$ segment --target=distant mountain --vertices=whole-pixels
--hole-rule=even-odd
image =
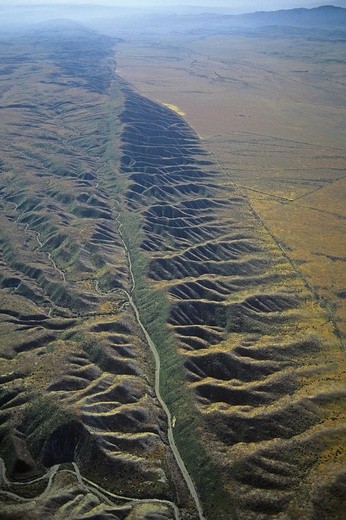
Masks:
[[[329,5],[308,9],[304,8],[274,11],[262,11],[240,15],[222,14],[215,8],[215,12],[208,10],[197,13],[196,8],[189,12],[185,9],[171,7],[152,9],[123,8],[89,4],[77,5],[71,0],[71,5],[62,4],[48,5],[42,0],[42,5],[0,5],[0,29],[18,27],[45,22],[50,19],[64,19],[73,20],[98,30],[117,36],[123,37],[129,34],[166,34],[170,33],[183,34],[221,34],[233,32],[244,32],[248,34],[291,34],[310,33],[312,38],[318,28],[318,37],[325,33],[323,37],[340,38],[346,38],[346,9]]]
[[[234,21],[238,20],[241,24],[246,24],[258,26],[269,25],[275,25],[299,27],[337,27],[346,26],[346,9],[339,7],[335,7],[331,5],[326,5],[311,9],[301,8],[268,12],[263,11],[232,17]]]
[[[232,32],[243,32],[257,34],[274,34],[288,35],[305,33],[305,35],[309,33],[311,37],[346,38],[346,9],[329,5],[310,9],[302,8],[273,11],[261,11],[239,15],[229,15],[205,12],[198,15],[177,15],[169,21],[165,27],[178,32],[194,34],[222,34]]]

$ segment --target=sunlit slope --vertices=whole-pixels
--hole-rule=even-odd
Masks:
[[[0,453],[6,468],[0,467],[0,518],[100,518],[104,519],[141,517],[145,514],[174,518],[175,502],[183,509],[190,507],[189,498],[168,446],[166,416],[154,393],[154,363],[126,295],[132,285],[126,252],[119,233],[119,208],[116,202],[117,180],[116,138],[121,126],[117,115],[122,105],[122,95],[111,85],[112,71],[106,60],[112,56],[111,42],[80,29],[63,27],[34,35],[14,38],[1,45],[1,112],[0,237],[1,241],[0,306],[0,406]]]
[[[314,289],[323,303],[335,317],[340,333],[345,333],[346,321],[345,284],[345,159],[345,133],[344,43],[334,26],[335,34],[315,29],[312,37],[310,31],[279,30],[272,27],[263,30],[263,34],[248,32],[240,34],[222,31],[215,33],[208,24],[200,28],[200,34],[181,34],[178,42],[175,34],[162,34],[160,40],[127,41],[117,47],[117,62],[119,74],[150,98],[164,103],[175,104],[185,113],[184,118],[202,138],[205,144],[228,175],[225,182],[233,182],[245,194],[265,224]]]
[[[155,518],[191,520],[198,517],[169,445],[167,415],[156,396],[154,358],[140,324],[144,324],[161,355],[161,394],[170,409],[176,442],[201,498],[207,520],[341,518],[343,485],[341,464],[344,357],[334,330],[333,318],[322,310],[309,288],[254,212],[251,206],[201,144],[197,136],[173,109],[151,102],[114,76],[112,41],[76,27],[59,27],[2,43],[1,95],[1,203],[0,474],[0,516],[5,519],[88,518],[112,519]]]
[[[135,272],[139,282],[135,294],[138,305],[163,357],[165,393],[177,418],[176,431],[178,441],[189,468],[198,483],[208,518],[266,519],[309,518],[322,513],[325,518],[341,518],[342,462],[342,412],[345,394],[342,382],[345,367],[343,354],[332,320],[320,306],[299,273],[260,221],[248,202],[229,181],[202,146],[195,133],[173,112],[139,95],[125,86],[125,107],[120,117],[123,122],[121,172],[130,184],[125,196],[128,209],[127,230]],[[218,470],[218,478],[213,477],[202,463],[210,456]]]

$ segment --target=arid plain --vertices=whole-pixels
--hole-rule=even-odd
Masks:
[[[188,123],[192,126],[223,169],[224,177],[220,182],[233,183],[247,196],[253,209],[324,304],[341,334],[346,332],[345,281],[345,168],[346,164],[345,143],[345,85],[344,81],[343,42],[306,38],[301,35],[291,37],[244,35],[187,36],[179,34],[170,38],[123,43],[118,46],[116,56],[118,73],[133,84],[146,95],[162,103],[176,106]]]
[[[343,240],[342,190],[345,161],[343,146],[341,43],[337,37],[312,38],[301,31],[288,35],[249,33],[228,34],[144,33],[115,26],[109,31],[115,40],[75,23],[58,21],[5,36],[0,43],[1,73],[0,294],[0,371],[0,516],[6,520],[74,520],[82,518],[105,520],[342,520],[345,503],[345,359],[342,338],[344,288],[342,284]]]

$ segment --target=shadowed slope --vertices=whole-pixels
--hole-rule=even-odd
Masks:
[[[248,202],[233,186],[223,185],[223,174],[201,146],[195,134],[175,113],[139,95],[125,86],[125,107],[120,119],[124,123],[121,171],[130,183],[125,197],[134,223],[136,217],[141,223],[141,255],[135,250],[138,240],[128,237],[138,278],[144,274],[159,303],[149,302],[150,290],[139,280],[136,295],[149,329],[156,335],[166,372],[166,393],[177,418],[177,439],[191,471],[199,484],[208,517],[248,519],[287,518],[300,512],[305,519],[311,507],[327,507],[322,495],[318,506],[312,505],[320,478],[327,480],[336,504],[341,475],[340,459],[334,458],[333,451],[341,442],[341,403],[346,398],[342,386],[343,364],[335,364],[341,357],[340,345],[330,322],[301,277],[257,218]],[[184,447],[193,424],[197,425],[202,450],[221,468],[217,486],[224,491],[219,503],[211,505],[216,493],[215,486],[201,470],[203,455],[189,442],[189,449]],[[193,401],[188,417],[182,412],[185,391],[178,381],[184,380]],[[330,477],[330,466],[338,477]]]
[[[148,515],[154,518],[177,518],[178,507],[194,510],[167,441],[167,418],[155,394],[153,361],[127,296],[132,284],[126,251],[119,232],[118,211],[115,200],[117,185],[116,135],[122,127],[117,117],[123,95],[111,83],[111,41],[80,28],[69,26],[22,36],[0,45],[1,58],[15,66],[1,77],[1,147],[2,167],[0,183],[0,304],[1,339],[0,344],[0,450],[6,469],[1,475],[0,518],[82,518],[122,519]]]

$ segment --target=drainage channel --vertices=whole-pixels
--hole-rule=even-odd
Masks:
[[[175,442],[173,433],[172,416],[161,394],[160,387],[160,382],[161,366],[160,357],[156,346],[142,322],[140,316],[138,309],[133,300],[132,295],[135,288],[135,279],[132,268],[131,256],[124,238],[122,231],[123,224],[119,220],[120,212],[117,217],[119,235],[125,251],[128,261],[129,270],[131,279],[131,287],[130,292],[124,290],[130,304],[135,314],[137,322],[143,333],[149,347],[152,352],[155,362],[155,394],[166,415],[168,424],[168,438],[169,444],[177,464],[185,481],[191,495],[195,503],[196,508],[200,520],[206,520],[203,514],[202,506],[196,489]]]

